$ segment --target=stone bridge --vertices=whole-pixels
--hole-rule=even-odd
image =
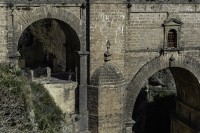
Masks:
[[[174,114],[169,125],[171,133],[180,132],[195,133],[200,131],[200,85],[199,87],[200,74],[200,1],[196,0],[0,0],[0,43],[1,47],[0,52],[0,62],[10,62],[18,64],[22,59],[24,68],[31,64],[38,64],[32,60],[46,57],[44,49],[41,53],[40,57],[28,56],[26,50],[31,51],[32,48],[29,49],[19,40],[25,36],[25,31],[33,25],[41,20],[54,20],[64,26],[60,26],[66,37],[66,47],[71,48],[68,52],[65,50],[63,58],[66,66],[64,72],[68,68],[76,73],[76,81],[78,85],[75,89],[79,93],[70,92],[70,98],[61,105],[69,115],[80,115],[80,119],[75,121],[76,125],[70,127],[73,132],[110,133],[129,133],[133,132],[140,133],[144,133],[136,130],[137,122],[134,118],[134,110],[138,107],[135,105],[138,96],[142,89],[146,87],[148,92],[148,79],[157,72],[168,68],[173,76],[177,92],[176,97]],[[50,58],[53,53],[55,57],[60,54],[52,52],[47,54]],[[57,71],[58,66],[50,65],[51,69]],[[58,105],[60,105],[58,98],[54,96]],[[76,60],[76,64],[70,65],[70,62],[74,63],[73,60]],[[43,43],[35,41],[34,45]],[[41,50],[38,48],[34,47],[36,52]],[[51,92],[55,93],[51,85]],[[53,58],[51,62],[56,62]],[[25,53],[21,52],[22,48]]]

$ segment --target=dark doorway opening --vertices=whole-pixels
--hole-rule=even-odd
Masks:
[[[168,40],[167,44],[168,48],[176,48],[177,46],[177,31],[173,29],[169,31],[168,34]]]
[[[18,42],[18,50],[21,56],[18,61],[20,67],[24,70],[25,76],[31,77],[33,79],[41,83],[60,84],[65,83],[63,84],[74,82],[80,82],[80,59],[78,53],[80,50],[80,41],[78,36],[74,29],[68,24],[60,20],[51,18],[46,18],[37,21],[33,23],[25,29],[20,38]],[[79,110],[79,87],[77,83],[77,87],[75,91],[75,111],[78,112]]]
[[[134,129],[135,133],[170,133],[170,129],[171,123],[170,112],[176,111],[175,110],[176,106],[175,102],[176,92],[176,88],[174,79],[169,69],[165,69],[159,71],[152,76],[148,79],[148,83],[142,88],[140,93],[137,98],[134,109],[133,114],[133,118],[136,122]]]
[[[78,52],[80,49],[80,44],[78,36],[71,26],[62,21],[55,19],[46,18],[35,22],[28,27],[26,29],[21,36],[18,43],[18,49],[21,56],[19,62],[19,67],[34,70],[38,70],[38,76],[41,74],[39,70],[43,68],[49,67],[51,71],[51,76],[58,79],[75,81],[79,81],[79,70],[80,64]]]
[[[136,122],[134,129],[135,133],[173,133],[182,132],[180,133],[187,132],[198,132],[199,126],[200,121],[199,116],[200,105],[198,101],[200,101],[199,93],[200,91],[200,86],[198,80],[194,75],[194,74],[187,70],[183,68],[175,67],[170,67],[157,72],[148,79],[148,83],[142,88],[140,93],[137,98],[134,108],[133,113],[133,118]]]

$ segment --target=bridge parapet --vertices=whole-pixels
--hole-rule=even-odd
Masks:
[[[82,3],[86,0],[0,0],[0,4],[7,4],[11,3],[16,4],[77,4]],[[129,2],[135,4],[148,4],[152,3],[152,4],[156,3],[167,4],[177,4],[175,3],[179,4],[190,3],[196,4],[194,3],[200,4],[200,1],[198,0],[118,0],[118,2],[121,1],[123,3]],[[101,3],[109,3],[109,0],[108,1],[102,0]],[[95,2],[96,4],[96,1],[100,1],[98,0],[93,0],[89,3],[91,3]]]
[[[11,3],[16,4],[75,4],[82,3],[86,0],[0,0],[0,4],[7,4]]]
[[[153,3],[161,3],[164,4],[162,3],[171,4],[177,4],[175,3],[180,4],[184,3],[182,4],[187,3],[200,3],[200,1],[198,0],[126,0],[129,1],[132,3],[139,3],[137,4],[142,3],[143,4],[148,3],[146,4]]]

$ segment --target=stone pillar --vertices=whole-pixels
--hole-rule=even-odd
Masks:
[[[18,51],[18,43],[17,41],[19,40],[15,40],[15,36],[14,31],[15,29],[14,24],[15,20],[14,20],[15,18],[14,13],[13,13],[16,8],[16,7],[12,1],[8,6],[7,11],[7,31],[8,29],[7,34],[7,46],[8,52],[7,57],[9,61],[10,62],[14,65],[17,65],[18,67],[18,60],[20,55]]]
[[[89,124],[89,128],[92,133],[125,133],[124,116],[124,97],[126,92],[125,89],[124,79],[122,74],[120,70],[116,66],[109,62],[108,61],[110,60],[109,51],[106,51],[105,55],[105,63],[101,66],[95,70],[95,71],[92,75],[90,82],[90,85],[88,89],[88,96]]]
[[[87,40],[86,36],[87,34],[86,27],[87,15],[87,11],[86,9],[88,5],[87,1],[86,1],[81,5],[82,19],[82,25],[80,30],[82,31],[82,37],[80,43],[81,41],[80,51],[78,52],[80,56],[80,77],[79,94],[79,112],[81,116],[80,125],[80,132],[83,133],[89,133],[88,128],[88,117],[87,100],[87,73],[88,75],[87,68],[87,60],[89,52],[87,50]]]
[[[80,65],[81,63],[80,70],[80,77],[79,94],[79,112],[81,116],[80,129],[81,133],[87,133],[88,131],[88,118],[87,101],[87,56],[89,52],[79,52],[80,58]]]
[[[125,123],[126,127],[126,133],[136,133],[132,130],[135,123],[135,121],[133,120]]]

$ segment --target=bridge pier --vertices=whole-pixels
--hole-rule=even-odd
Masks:
[[[80,68],[80,77],[79,94],[79,112],[81,116],[80,125],[80,132],[83,133],[91,133],[88,130],[88,118],[87,101],[87,55],[90,53],[86,52],[79,52],[80,58],[80,62],[82,65]]]
[[[88,129],[89,125],[88,123],[88,119],[87,98],[87,86],[88,78],[87,80],[88,74],[88,68],[87,64],[88,62],[87,60],[89,53],[87,50],[87,33],[86,29],[87,25],[86,20],[87,15],[86,11],[87,11],[86,9],[88,5],[87,1],[86,1],[82,4],[81,8],[82,12],[82,28],[81,26],[82,34],[83,34],[81,40],[82,38],[82,43],[80,45],[80,51],[78,53],[80,57],[80,65],[81,63],[80,72],[80,77],[79,94],[79,112],[81,116],[80,125],[80,133],[90,133],[90,131]]]

